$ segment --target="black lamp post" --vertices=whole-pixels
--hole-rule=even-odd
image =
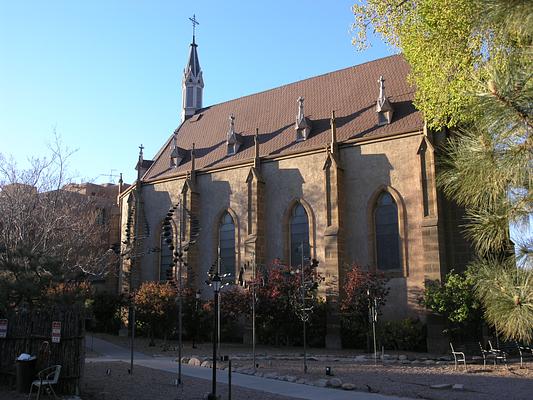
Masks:
[[[218,298],[221,285],[221,279],[217,270],[211,280],[213,288],[214,296],[214,319],[213,342],[213,354],[212,377],[212,392],[208,395],[208,400],[217,400],[216,389],[216,368],[217,354],[217,343],[218,321],[217,315],[218,305]]]

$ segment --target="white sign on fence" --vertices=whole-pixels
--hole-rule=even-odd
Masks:
[[[8,320],[6,319],[0,319],[0,338],[6,338],[7,334],[7,330]]]
[[[52,343],[60,343],[61,331],[61,322],[59,321],[53,321],[52,324]]]

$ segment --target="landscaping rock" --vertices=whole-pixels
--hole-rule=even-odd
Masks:
[[[430,359],[423,361],[423,364],[428,365],[434,365],[435,363],[435,361],[433,360],[428,360]]]
[[[331,378],[327,383],[327,385],[332,387],[335,388],[341,387],[343,382],[342,381],[341,379],[337,378]]]
[[[306,384],[307,382],[304,378],[300,378],[296,380],[296,383],[301,384]]]
[[[264,375],[264,378],[271,379],[277,379],[278,376],[277,373],[273,372],[269,373],[268,373]]]
[[[188,364],[192,366],[201,366],[201,361],[197,358],[193,357],[189,359]]]
[[[201,363],[201,367],[210,368],[212,367],[212,362],[207,360]]]
[[[343,390],[353,390],[355,389],[355,385],[351,383],[343,383],[341,387],[342,387]]]
[[[403,354],[401,355],[399,355],[398,358],[400,361],[407,360],[407,356]]]
[[[326,387],[327,385],[327,380],[325,379],[320,379],[314,382],[314,384],[315,386],[320,387]]]
[[[184,364],[188,364],[189,360],[189,357],[182,357],[181,359],[181,363]],[[177,359],[176,360],[177,362]]]
[[[441,390],[444,389],[448,389],[452,388],[452,384],[437,384],[429,386],[431,387],[429,388],[433,389],[437,389]]]
[[[285,377],[285,380],[288,382],[294,382],[298,379],[294,376],[291,376],[289,375]]]

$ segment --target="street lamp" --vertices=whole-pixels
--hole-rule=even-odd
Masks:
[[[213,342],[213,353],[212,376],[212,392],[208,396],[208,400],[217,400],[216,389],[216,376],[217,346],[217,342],[218,320],[217,316],[218,304],[218,298],[221,285],[221,278],[216,270],[211,280],[214,296],[214,319]]]

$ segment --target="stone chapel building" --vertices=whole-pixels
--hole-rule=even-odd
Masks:
[[[390,292],[384,314],[386,318],[402,319],[411,316],[425,318],[425,310],[417,303],[426,281],[443,277],[450,268],[461,269],[469,259],[471,250],[461,234],[461,211],[442,197],[436,187],[436,147],[446,136],[446,132],[434,133],[426,129],[423,117],[412,103],[415,90],[407,81],[409,66],[401,55],[395,55],[218,104],[202,106],[204,83],[194,36],[183,78],[182,122],[151,161],[143,159],[142,146],[137,167],[138,181],[119,195],[123,246],[137,239],[123,266],[123,287],[131,268],[131,284],[135,286],[142,281],[164,280],[172,258],[161,229],[169,208],[181,201],[191,215],[198,219],[201,231],[196,243],[184,254],[188,265],[185,281],[208,297],[211,292],[204,283],[208,269],[219,260],[221,273],[229,273],[236,281],[242,266],[249,262],[268,267],[276,257],[288,265],[300,266],[302,242],[305,258],[316,258],[328,289],[323,293],[329,305],[326,345],[331,348],[340,346],[337,304],[346,269],[355,264],[381,271],[389,278]],[[184,227],[178,227],[180,217],[172,215],[173,238],[186,241],[191,231],[189,218],[184,218]]]

